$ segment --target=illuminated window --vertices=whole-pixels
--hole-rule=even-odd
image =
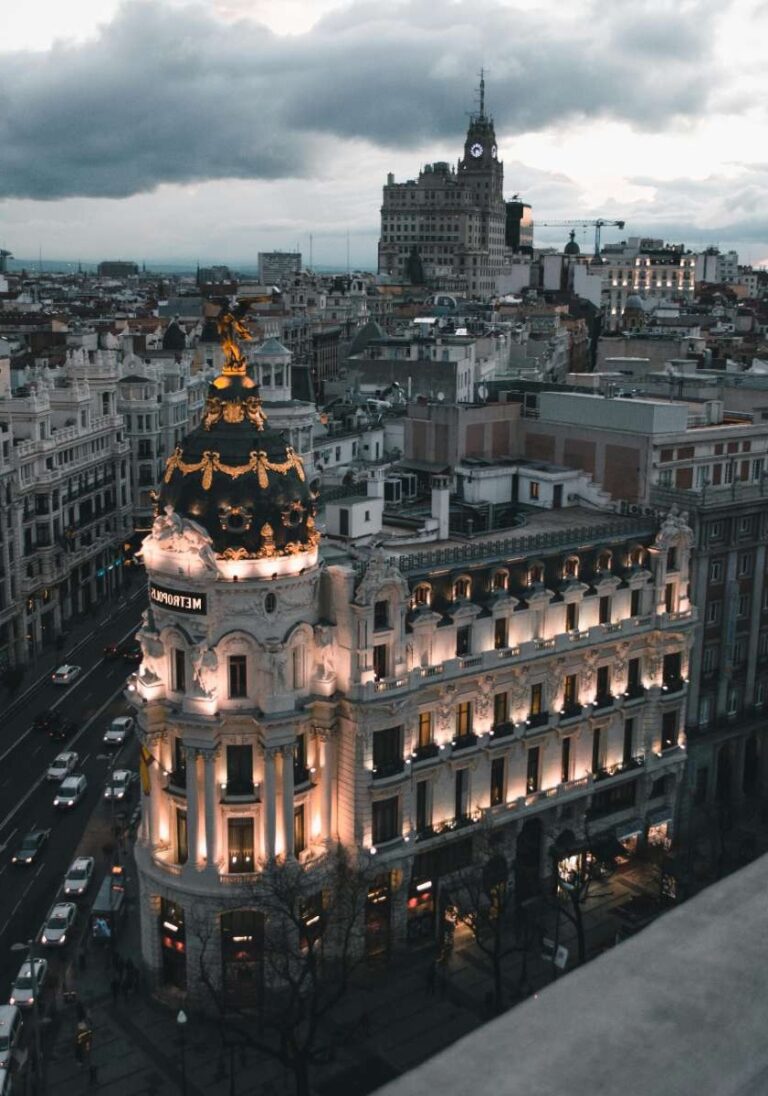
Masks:
[[[432,713],[429,711],[419,713],[418,738],[418,747],[425,747],[431,744],[432,740]]]
[[[243,817],[239,818],[229,818],[227,823],[228,835],[228,872],[233,873],[248,873],[254,871],[254,822],[252,817]]]
[[[563,576],[566,578],[577,578],[579,573],[579,559],[575,555],[565,560],[563,571]]]
[[[468,599],[470,597],[471,589],[471,580],[467,577],[463,576],[454,582],[453,589],[453,601]]]
[[[529,565],[528,576],[528,585],[531,586],[542,583],[544,579],[544,569],[543,564],[537,563]]]
[[[610,571],[612,566],[612,553],[608,549],[599,554],[597,561],[597,568],[598,572],[603,572]]]
[[[494,592],[505,591],[508,589],[509,581],[509,575],[508,571],[502,569],[495,572],[492,581],[492,589]]]
[[[463,737],[472,733],[472,707],[471,702],[462,702],[457,705],[456,714],[456,737]]]
[[[427,583],[420,583],[414,588],[413,595],[413,606],[424,606],[429,607],[431,604],[431,586]]]
[[[297,855],[306,849],[305,821],[305,804],[300,804],[294,808],[294,853]]]
[[[529,481],[529,499],[534,500],[539,500],[540,494],[540,486],[538,481]]]
[[[530,716],[538,716],[542,714],[543,694],[543,687],[541,683],[537,683],[531,686],[530,697]]]

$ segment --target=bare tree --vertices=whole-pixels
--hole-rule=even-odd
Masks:
[[[275,1059],[294,1073],[296,1096],[308,1096],[311,1067],[326,1059],[333,1045],[332,1014],[349,989],[352,973],[363,957],[362,928],[365,902],[371,878],[368,868],[355,864],[342,846],[337,846],[319,863],[306,866],[292,860],[267,866],[247,898],[238,900],[236,909],[252,908],[264,914],[263,991],[258,1005],[234,1001],[215,974],[212,946],[215,934],[203,929],[197,934],[200,942],[200,976],[223,1022],[243,1047],[251,1047]]]
[[[450,883],[450,899],[456,920],[468,928],[478,949],[488,962],[493,980],[493,1011],[500,1012],[504,1006],[503,963],[513,953],[523,953],[520,983],[522,987],[527,975],[527,952],[531,944],[529,910],[515,901],[515,890],[512,881],[512,869],[493,837],[489,833],[479,844],[478,855],[474,863],[457,874]]]

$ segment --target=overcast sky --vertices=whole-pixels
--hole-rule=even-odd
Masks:
[[[507,198],[516,192],[533,205],[535,221],[603,217],[626,219],[625,235],[655,235],[696,247],[712,243],[738,249],[743,261],[768,264],[768,64],[768,0],[253,0],[0,0],[0,243],[20,257],[97,260],[101,257],[255,264],[258,250],[300,247],[307,257],[312,232],[315,264],[345,263],[348,232],[352,266],[375,269],[381,187],[389,170],[400,180],[414,177],[425,162],[458,159],[481,64],[486,68],[486,104],[494,116]],[[566,229],[539,229],[538,243],[565,243]],[[592,235],[579,231],[578,242],[588,245]]]

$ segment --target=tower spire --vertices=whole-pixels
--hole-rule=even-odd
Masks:
[[[484,105],[485,88],[484,73],[484,68],[481,66],[479,92],[479,105],[480,109],[479,112],[481,120],[485,116]]]

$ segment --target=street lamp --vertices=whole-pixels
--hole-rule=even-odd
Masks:
[[[179,1036],[181,1072],[181,1088],[182,1096],[186,1096],[187,1091],[186,1084],[186,1067],[185,1058],[186,1036],[186,1030],[185,1026],[188,1019],[184,1011],[180,1008],[176,1018]]]
[[[40,1083],[41,1077],[42,1057],[38,1005],[38,991],[37,976],[33,951],[34,941],[30,940],[26,943],[12,943],[10,950],[14,952],[26,952],[26,961],[29,965],[31,982],[32,998],[32,1013],[33,1017],[35,1089],[38,1093],[41,1089]]]

